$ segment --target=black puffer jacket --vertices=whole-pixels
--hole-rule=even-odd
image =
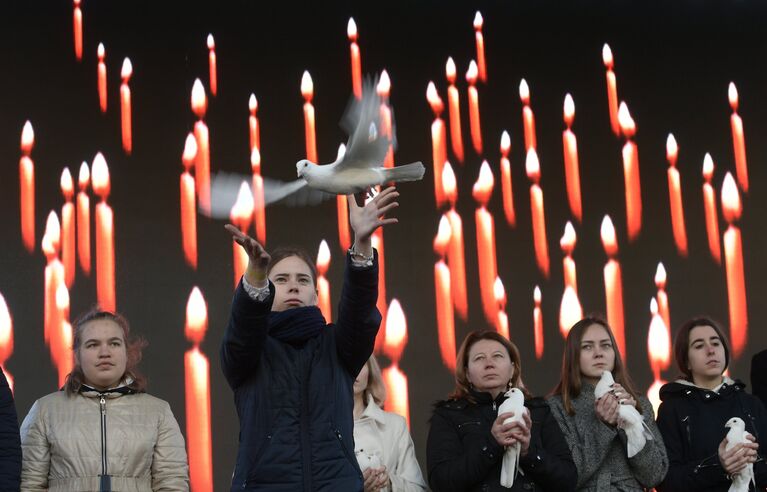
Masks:
[[[753,465],[757,486],[762,490],[767,484],[767,465],[763,459],[767,450],[767,413],[761,401],[744,391],[745,385],[741,382],[727,379],[718,392],[697,387],[686,381],[678,381],[664,385],[659,392],[662,402],[658,412],[657,423],[667,449],[669,469],[665,479],[656,489],[660,492],[704,492],[727,491],[731,483],[720,463],[718,456],[718,446],[727,434],[726,422],[733,417],[739,417],[745,422],[747,431],[754,435],[759,445],[759,460]]]
[[[429,484],[433,492],[462,491],[531,491],[536,490],[556,492],[574,490],[577,479],[577,472],[568,447],[560,428],[543,399],[535,398],[525,401],[532,421],[531,440],[527,455],[520,458],[521,473],[517,475],[513,487],[508,489],[500,485],[500,478],[504,448],[497,443],[490,432],[493,422],[497,417],[497,408],[506,398],[502,392],[494,401],[489,393],[472,392],[476,404],[464,399],[437,402],[431,421],[427,445],[427,460]]]
[[[0,490],[6,491],[18,490],[20,485],[21,462],[22,458],[18,421],[13,397],[5,375],[0,367]]]
[[[240,423],[239,447],[231,491],[248,491],[361,492],[363,488],[362,476],[354,454],[353,433],[353,382],[372,352],[381,317],[375,306],[377,297],[377,258],[372,267],[353,266],[347,254],[346,275],[336,324],[327,325],[316,306],[295,308],[278,313],[270,313],[274,295],[273,284],[269,297],[261,302],[252,300],[240,285],[235,293],[230,321],[220,350],[223,372],[234,392]],[[286,333],[291,333],[291,339],[286,342]]]

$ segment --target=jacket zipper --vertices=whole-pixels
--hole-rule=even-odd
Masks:
[[[493,401],[492,406],[493,411],[496,412],[497,410],[496,403],[497,402]]]
[[[688,445],[688,446],[692,447],[691,438],[691,433],[689,421],[689,416],[690,415],[686,416],[681,420],[685,423],[686,434]]]
[[[102,473],[100,477],[100,492],[111,492],[111,478],[108,474],[107,457],[107,439],[106,416],[106,401],[105,397],[102,393],[100,397],[101,431],[102,468]]]
[[[308,456],[311,452],[308,436],[308,388],[306,383],[309,375],[305,373],[304,360],[299,356],[300,392],[300,396],[301,400],[300,405],[300,425],[302,456],[303,482],[304,490],[308,492],[312,489],[311,471]]]

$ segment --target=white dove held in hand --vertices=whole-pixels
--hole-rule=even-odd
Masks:
[[[630,458],[634,456],[644,448],[647,440],[653,440],[652,434],[639,411],[633,405],[619,404],[619,414],[618,427],[626,432],[627,440],[627,456]],[[615,381],[610,371],[604,371],[595,389],[595,397],[599,399],[610,391]]]
[[[521,451],[521,443],[517,442],[515,444],[506,447],[502,463],[500,482],[501,485],[507,488],[512,488],[518,470]],[[521,390],[517,388],[512,388],[504,394],[508,398],[498,407],[498,415],[513,412],[513,416],[506,419],[503,424],[517,422],[524,422],[523,414],[527,411],[524,405],[524,396]]]
[[[745,429],[745,424],[743,420],[737,417],[732,417],[725,425],[729,430],[726,436],[727,442],[725,449],[729,450],[738,444],[747,442],[747,436],[750,435]],[[748,492],[751,481],[756,485],[754,476],[753,463],[748,463],[744,469],[737,473],[732,475],[732,482],[727,492]]]

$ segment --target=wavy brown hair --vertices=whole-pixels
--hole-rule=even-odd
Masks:
[[[143,337],[131,337],[129,323],[122,315],[104,310],[96,306],[78,317],[73,326],[73,349],[74,365],[73,370],[67,377],[63,389],[70,395],[78,393],[85,383],[85,377],[81,367],[79,352],[83,342],[83,332],[89,322],[100,320],[112,321],[122,329],[123,333],[127,356],[126,370],[121,379],[130,377],[133,381],[127,386],[137,392],[145,392],[147,383],[145,376],[136,369],[142,357],[142,350],[146,347],[147,343]]]
[[[624,367],[614,336],[610,327],[604,319],[594,316],[584,318],[573,325],[568,334],[563,355],[560,381],[552,392],[553,395],[560,395],[566,412],[570,415],[575,415],[575,410],[572,404],[572,400],[580,395],[582,383],[580,364],[581,342],[584,335],[588,328],[594,325],[602,326],[608,334],[615,354],[614,365],[612,373],[614,380],[622,386],[635,400],[637,410],[641,413],[642,411],[637,392],[633,382]]]
[[[512,377],[510,381],[510,386],[515,387],[521,390],[527,399],[531,396],[525,387],[522,378],[522,370],[521,357],[518,349],[515,344],[495,331],[489,330],[477,330],[469,333],[461,344],[457,356],[455,376],[456,385],[453,391],[448,397],[452,399],[459,399],[464,398],[475,404],[475,401],[470,392],[471,384],[468,380],[467,371],[469,360],[469,354],[473,345],[482,340],[490,340],[498,342],[505,347],[510,359],[514,364]]]

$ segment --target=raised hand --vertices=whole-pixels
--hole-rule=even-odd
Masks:
[[[348,200],[350,216],[350,224],[355,233],[355,244],[359,252],[367,256],[372,255],[371,236],[376,229],[381,226],[398,222],[397,218],[385,218],[384,215],[399,205],[396,199],[399,195],[394,187],[388,187],[379,193],[376,197],[371,200],[363,207],[358,206],[353,195],[348,195]]]
[[[267,284],[266,277],[267,279],[266,271],[271,257],[259,242],[245,234],[232,224],[226,224],[225,228],[232,236],[233,240],[237,243],[244,249],[248,256],[249,260],[247,269],[245,273],[245,277],[250,284],[257,287],[262,287]]]

